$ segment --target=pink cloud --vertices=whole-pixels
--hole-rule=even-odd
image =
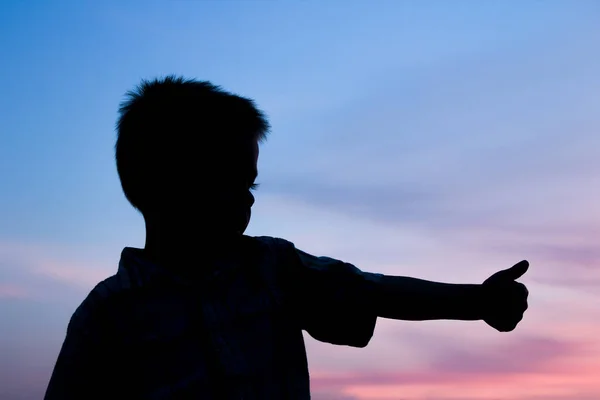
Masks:
[[[584,273],[586,274],[572,275],[554,274],[551,276],[542,276],[533,278],[534,282],[547,285],[564,287],[587,292],[593,294],[600,295],[600,273]]]
[[[569,266],[568,272],[573,274],[573,268],[577,268],[577,272],[596,271],[600,268],[600,246],[596,243],[580,243],[576,244],[561,245],[557,244],[537,245],[530,246],[529,251],[538,259],[545,261],[549,261],[555,264],[561,264]]]
[[[358,397],[351,395],[343,393],[343,391],[311,391],[311,399],[314,400],[360,400]]]
[[[29,296],[28,290],[22,287],[14,285],[6,284],[0,284],[0,298],[6,298],[11,299],[9,298],[19,299],[28,298]]]
[[[89,289],[93,288],[96,284],[105,279],[111,275],[111,270],[99,266],[91,267],[84,262],[79,263],[43,260],[39,262],[38,266],[32,269],[33,273],[50,278],[75,287]]]
[[[312,376],[311,385],[317,392],[336,389],[341,393],[363,400],[387,399],[426,400],[432,399],[447,400],[498,400],[558,399],[579,400],[575,393],[584,393],[587,398],[600,398],[600,384],[597,380],[600,364],[590,368],[568,369],[550,374],[544,372],[536,373],[496,373],[466,374],[450,370],[444,371],[426,371],[387,373],[360,373],[322,377]],[[598,397],[593,397],[593,392]]]
[[[568,395],[574,389],[600,393],[600,387],[594,378],[600,370],[600,361],[586,362],[584,357],[594,349],[593,343],[544,337],[520,337],[489,348],[472,347],[468,341],[462,343],[449,341],[443,337],[428,336],[422,338],[424,348],[430,342],[436,342],[431,360],[425,367],[405,368],[401,370],[380,370],[367,366],[363,369],[345,373],[323,371],[312,374],[312,387],[319,391],[337,391],[363,399],[413,399],[417,400],[434,399],[454,400],[481,399],[505,399],[526,400],[531,395],[545,395],[544,387],[556,385],[554,394],[562,394],[557,399],[577,399]]]
[[[433,364],[434,370],[438,372],[449,371],[460,374],[473,374],[477,375],[527,373],[544,371],[550,373],[559,365],[562,359],[578,355],[583,350],[585,343],[542,337],[519,337],[519,338],[489,349],[474,349],[466,346],[445,348]]]
[[[11,242],[0,242],[0,256],[5,261],[7,272],[13,275],[20,275],[25,285],[16,285],[24,291],[33,291],[33,288],[27,288],[26,284],[32,285],[34,281],[30,278],[41,278],[50,279],[77,289],[90,289],[96,284],[116,272],[116,265],[112,266],[89,259],[79,251],[65,246],[55,246],[48,244],[38,244]],[[7,292],[16,292],[15,285],[3,290]]]

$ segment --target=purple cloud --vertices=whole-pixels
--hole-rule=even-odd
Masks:
[[[462,374],[486,375],[491,374],[524,374],[532,372],[551,372],[556,364],[560,359],[578,354],[582,349],[583,345],[579,343],[544,337],[520,337],[507,343],[487,349],[466,347],[468,345],[458,346],[449,346],[444,348],[433,362],[432,369],[441,373],[445,371]]]
[[[367,385],[387,385],[446,384],[456,382],[468,382],[536,373],[543,373],[547,375],[564,373],[561,362],[564,358],[580,355],[585,344],[571,341],[542,337],[519,337],[499,346],[491,346],[487,348],[469,346],[468,342],[460,343],[443,336],[428,336],[414,337],[421,347],[427,348],[431,344],[431,360],[427,367],[408,371],[377,371],[367,367],[363,370],[345,374],[312,376],[313,386],[320,389],[328,389]]]
[[[358,397],[345,394],[341,391],[312,391],[311,396],[311,400],[360,400],[360,398]]]

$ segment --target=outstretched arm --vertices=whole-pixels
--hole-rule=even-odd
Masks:
[[[483,289],[482,285],[440,283],[408,277],[380,275],[374,275],[369,281],[371,298],[369,302],[378,316],[391,319],[416,321],[448,319],[453,320],[478,320],[483,318],[482,302],[483,296]]]
[[[415,321],[444,319],[459,320],[483,320],[499,331],[512,331],[522,318],[527,306],[527,287],[515,281],[528,270],[528,261],[522,261],[511,268],[497,273],[480,285],[462,284],[451,284],[432,282],[415,278],[368,274],[368,302],[378,316],[386,318]]]
[[[351,264],[327,257],[317,257],[298,249],[290,242],[279,239],[275,242],[287,251],[280,253],[282,268],[286,272],[283,286],[291,313],[302,328],[319,341],[340,345],[363,347],[369,343],[375,328],[377,317],[413,321],[442,319],[463,320],[483,320],[499,331],[512,331],[521,319],[527,306],[527,288],[515,281],[528,270],[528,262],[523,261],[508,269],[495,274],[480,285],[450,284],[434,282],[414,278],[393,276],[364,272]]]

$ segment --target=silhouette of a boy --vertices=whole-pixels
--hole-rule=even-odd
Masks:
[[[268,122],[251,100],[228,93],[208,82],[172,77],[143,82],[122,104],[117,127],[116,163],[124,194],[145,219],[147,235],[144,249],[124,248],[117,273],[97,285],[73,314],[45,396],[46,400],[89,399],[310,399],[309,376],[302,330],[306,330],[315,339],[332,344],[363,347],[369,343],[378,317],[405,320],[483,320],[501,332],[515,329],[527,307],[527,288],[516,281],[529,267],[525,260],[508,269],[497,273],[482,284],[449,284],[363,272],[350,264],[327,257],[316,257],[300,250],[286,240],[268,237],[251,237],[243,234],[249,222],[257,171],[258,146],[268,131]]]

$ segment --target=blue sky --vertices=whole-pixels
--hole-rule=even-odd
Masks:
[[[532,294],[532,310],[522,329],[505,339],[484,328],[436,321],[419,325],[382,321],[372,345],[360,352],[308,342],[317,399],[424,399],[447,400],[457,393],[451,382],[478,382],[504,380],[505,399],[524,400],[547,398],[545,378],[561,382],[565,400],[582,400],[600,397],[600,388],[583,379],[600,367],[576,351],[584,342],[600,360],[599,344],[588,342],[600,329],[589,322],[597,317],[600,250],[595,249],[600,226],[599,106],[600,102],[599,4],[594,1],[303,1],[207,1],[5,2],[0,7],[0,171],[0,353],[0,398],[38,399],[49,375],[71,313],[97,281],[114,273],[122,246],[143,246],[143,221],[122,196],[113,160],[114,126],[119,101],[141,79],[174,73],[213,81],[229,90],[254,98],[269,116],[274,130],[261,151],[259,189],[249,234],[286,237],[308,252],[341,258],[367,270],[445,281],[477,281],[526,257],[533,263],[527,278]],[[523,373],[501,363],[495,348],[526,352],[542,361]],[[464,352],[458,334],[480,344],[466,360],[463,375],[448,377],[448,359]],[[489,399],[489,389],[473,383],[473,399]],[[490,358],[499,370],[468,368]],[[543,369],[544,356],[549,364],[574,365],[556,372]],[[575,329],[556,327],[557,317]],[[374,380],[373,373],[390,379]]]

